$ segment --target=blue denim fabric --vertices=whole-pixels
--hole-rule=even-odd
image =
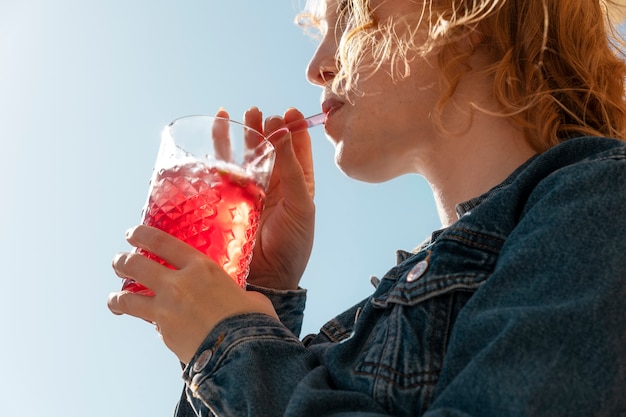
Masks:
[[[413,252],[398,252],[398,263],[383,277],[372,296],[325,324],[319,334],[298,339],[305,296],[303,290],[286,293],[260,289],[271,297],[283,323],[263,315],[241,315],[224,320],[209,334],[183,374],[189,404],[183,398],[177,416],[192,415],[191,404],[199,416],[389,416],[551,416],[626,416],[626,143],[600,138],[579,138],[568,141],[528,161],[497,188],[458,207],[460,218],[454,225],[434,233],[431,239]]]

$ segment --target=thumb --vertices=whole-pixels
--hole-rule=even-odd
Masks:
[[[293,137],[290,132],[286,132],[283,136],[276,141],[275,145],[276,153],[275,168],[280,179],[284,197],[288,201],[301,201],[310,199],[304,170],[299,161],[295,152],[293,144]]]
[[[265,131],[269,131],[274,132],[268,136],[276,151],[276,155],[274,169],[280,180],[283,194],[286,200],[292,202],[307,201],[310,197],[307,186],[304,169],[299,160],[293,145],[293,136],[284,126],[284,120],[278,116],[271,116],[266,122]],[[298,132],[298,141],[305,141],[309,140],[307,132]]]

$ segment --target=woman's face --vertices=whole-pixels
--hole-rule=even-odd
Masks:
[[[410,76],[397,81],[392,80],[389,66],[384,65],[377,72],[360,74],[357,88],[359,93],[351,94],[349,100],[332,92],[330,86],[341,65],[335,58],[341,35],[334,28],[346,25],[338,21],[337,0],[322,0],[327,2],[325,14],[322,23],[322,40],[310,62],[307,71],[309,81],[323,88],[322,107],[327,116],[325,131],[335,145],[335,160],[340,169],[352,178],[369,182],[382,182],[409,172],[420,173],[420,165],[435,145],[435,129],[431,114],[440,96],[440,75],[432,61],[417,57],[409,63]],[[400,18],[416,12],[417,3],[404,0],[372,0],[370,5],[376,22],[383,22],[390,18]]]

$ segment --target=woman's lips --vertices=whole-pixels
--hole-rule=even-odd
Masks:
[[[333,118],[345,103],[335,98],[326,98],[322,103],[321,107],[324,114],[326,115],[324,127],[327,137],[334,142],[341,136],[341,132],[342,128],[341,124],[333,123]]]
[[[333,113],[342,106],[343,106],[343,102],[334,98],[327,98],[329,99],[325,99],[322,103],[322,110],[326,115],[326,117],[327,121],[329,117],[331,117],[332,113]]]

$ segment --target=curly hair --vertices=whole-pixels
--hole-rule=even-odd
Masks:
[[[435,51],[440,69],[444,75],[445,91],[434,114],[441,114],[464,74],[470,70],[469,59],[473,51],[460,48],[458,41],[473,33],[481,39],[475,47],[487,47],[496,59],[487,72],[494,78],[493,94],[502,108],[496,115],[510,118],[524,129],[526,140],[536,151],[541,152],[569,138],[584,135],[608,136],[626,141],[626,102],[624,93],[626,76],[622,38],[609,18],[620,6],[613,0],[411,0],[415,5],[415,13],[379,22],[369,0],[345,0],[337,2],[339,23],[335,29],[339,44],[336,58],[339,70],[333,81],[333,89],[339,94],[365,94],[358,89],[359,79],[383,68],[395,79],[410,77],[409,62]],[[299,15],[298,22],[303,27],[316,27],[323,2],[309,0],[306,12]],[[473,104],[474,111],[487,111]]]

